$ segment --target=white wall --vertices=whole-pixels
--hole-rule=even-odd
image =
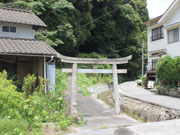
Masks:
[[[180,56],[180,26],[179,29],[179,42],[178,42],[167,44],[167,54],[173,57],[175,57]]]
[[[174,15],[170,15],[172,16],[167,20],[166,26],[172,25],[180,22],[180,8],[176,9],[176,11],[172,14]]]
[[[148,29],[148,52],[156,51],[166,49],[167,45],[167,33],[165,29],[163,27],[164,38],[162,39],[157,40],[153,41],[151,41],[152,32],[152,28],[150,29]]]
[[[6,37],[21,38],[30,39],[34,39],[34,30],[33,30],[31,25],[18,24],[8,23],[0,23],[0,37]],[[9,26],[16,27],[16,33],[6,32],[2,32],[2,26]]]

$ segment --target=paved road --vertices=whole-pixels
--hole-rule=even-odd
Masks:
[[[130,97],[131,97],[142,100],[148,102],[162,106],[169,108],[171,108],[175,109],[180,110],[180,98],[178,98],[167,96],[159,95],[149,91],[150,90],[146,90],[140,87],[137,87],[135,82],[133,81],[129,82],[126,82],[122,84],[119,85],[119,92]]]
[[[88,120],[87,124],[82,127],[80,127],[76,128],[74,133],[66,134],[69,135],[180,135],[180,120],[165,121],[161,122],[147,123],[140,123],[133,119],[127,116],[122,114],[118,116],[114,115],[115,113],[113,109],[108,106],[103,102],[97,99],[84,97],[79,94],[78,93],[77,99],[78,97],[78,110],[82,110],[81,111],[84,115],[85,119]],[[133,91],[135,92],[131,92],[131,96],[135,96],[135,95],[140,97],[144,96],[148,96],[148,94],[141,89],[138,88],[142,94],[137,94],[140,92]],[[123,84],[119,87],[122,88],[122,86],[126,86],[127,90],[131,91],[131,88],[135,88],[135,84],[133,82],[130,82]],[[150,95],[153,96],[152,92]]]

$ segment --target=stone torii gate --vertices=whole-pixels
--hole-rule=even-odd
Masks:
[[[59,56],[58,56],[61,60],[61,62],[68,63],[72,64],[72,69],[68,68],[70,69],[66,68],[62,69],[62,72],[72,73],[72,77],[71,92],[71,105],[70,112],[72,116],[75,109],[77,112],[76,108],[77,100],[76,102],[77,88],[77,73],[104,73],[113,74],[113,90],[115,101],[115,108],[116,114],[119,114],[120,112],[120,106],[119,95],[120,97],[118,90],[118,75],[116,74],[123,74],[127,73],[127,69],[122,69],[118,70],[117,68],[117,64],[124,64],[128,63],[128,61],[132,59],[132,57],[131,55],[127,57],[112,59],[102,59],[84,58],[77,58],[64,56],[59,54]],[[110,69],[78,69],[78,64],[91,64],[95,65],[102,64],[108,64],[112,65],[112,70]]]

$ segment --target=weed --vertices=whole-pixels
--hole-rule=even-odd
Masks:
[[[82,89],[78,92],[80,93],[84,96],[88,97],[92,95],[91,94],[87,89]]]

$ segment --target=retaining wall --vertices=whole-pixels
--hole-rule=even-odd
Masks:
[[[145,122],[151,122],[162,121],[166,120],[179,119],[180,117],[180,111],[164,107],[154,104],[143,101],[130,97],[121,94],[120,99],[120,104],[121,112],[125,113],[130,116],[138,120]],[[108,91],[106,88],[105,92],[100,91],[98,92],[99,94],[96,93],[98,98],[102,100],[112,107],[114,107],[114,102],[112,94],[114,92],[111,90]],[[97,87],[97,85],[94,89],[95,91],[95,88],[99,88],[101,86]]]

